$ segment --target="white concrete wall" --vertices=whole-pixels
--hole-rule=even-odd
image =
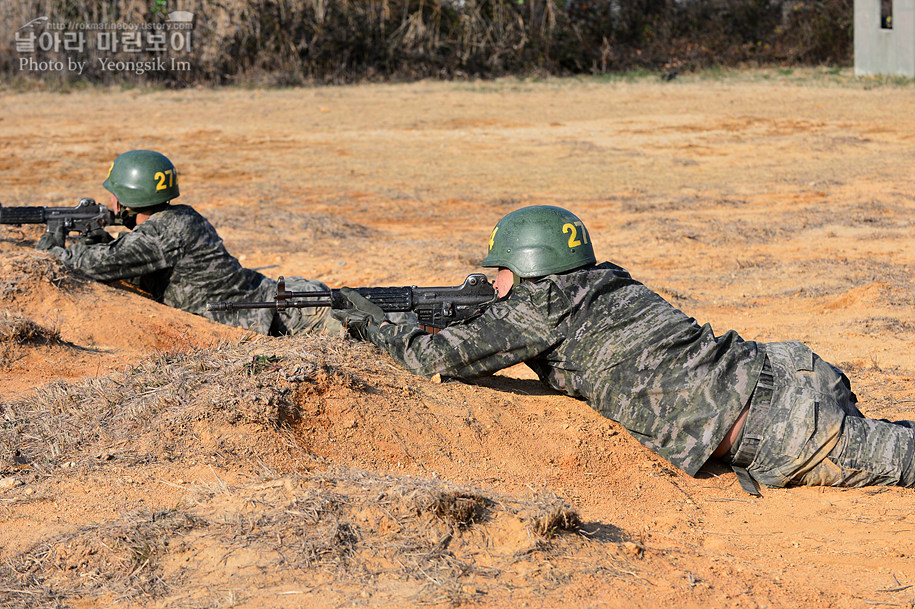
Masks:
[[[854,51],[856,75],[899,75],[915,78],[915,0],[893,0],[893,29],[884,29],[880,28],[880,0],[855,0],[854,17]]]

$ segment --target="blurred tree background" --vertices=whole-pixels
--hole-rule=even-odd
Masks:
[[[437,78],[488,78],[509,75],[603,74],[644,69],[669,74],[717,66],[851,65],[853,46],[853,0],[244,0],[0,0],[0,36],[9,43],[0,48],[0,73],[97,82],[151,82],[174,87],[203,84],[295,85]],[[97,31],[85,31],[85,49],[47,48],[53,41],[47,24],[162,23],[178,10],[194,14],[189,47],[166,55],[155,49],[96,48]],[[166,58],[180,60],[184,69],[105,70],[103,61],[152,62]],[[22,60],[67,62],[68,57],[87,62],[83,71],[34,69]],[[46,36],[34,52],[26,53],[23,41],[30,32]],[[42,16],[49,20],[23,29],[24,24]]]

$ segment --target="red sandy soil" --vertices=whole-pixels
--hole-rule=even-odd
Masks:
[[[657,458],[582,402],[546,391],[522,365],[475,386],[412,378],[373,348],[342,339],[264,339],[159,305],[137,294],[74,276],[32,246],[40,233],[34,228],[0,227],[0,307],[41,327],[53,339],[0,342],[0,396],[6,417],[91,388],[168,357],[265,357],[284,374],[312,356],[335,371],[307,391],[289,380],[300,414],[271,426],[255,415],[232,418],[204,409],[199,420],[141,430],[136,437],[101,434],[37,462],[0,464],[12,488],[0,489],[0,559],[18,566],[42,544],[52,549],[38,568],[43,584],[4,571],[2,602],[37,607],[49,588],[71,592],[63,606],[238,607],[412,606],[466,602],[487,607],[867,607],[915,605],[915,497],[910,489],[770,488],[759,499],[743,494],[732,473],[713,465],[693,479]],[[747,340],[801,340],[848,373],[867,415],[893,419],[914,419],[915,319],[912,162],[915,145],[915,98],[910,85],[855,80],[845,73],[761,71],[674,80],[569,80],[438,83],[271,90],[0,92],[0,163],[5,205],[70,205],[86,195],[108,202],[100,183],[111,160],[126,149],[149,148],[165,152],[182,171],[181,200],[209,217],[241,263],[270,275],[304,275],[332,285],[451,285],[478,270],[490,229],[504,214],[525,204],[546,203],[569,207],[589,226],[599,259],[610,259],[718,333],[734,328]],[[416,568],[414,580],[373,564],[377,575],[346,581],[347,561],[291,564],[289,540],[238,542],[258,528],[238,525],[233,538],[214,523],[254,522],[257,514],[299,514],[303,495],[333,487],[355,511],[345,513],[381,546],[393,538],[366,502],[405,480],[470,488],[508,503],[556,494],[579,513],[584,531],[541,540],[506,512],[454,532],[453,556],[479,568],[445,581]],[[159,510],[177,510],[211,524],[157,537],[173,542],[137,569],[92,560],[117,532]],[[243,413],[259,404],[254,392],[235,397]],[[160,585],[129,583],[153,571]],[[423,520],[433,537],[446,530]],[[141,395],[125,385],[125,399]]]

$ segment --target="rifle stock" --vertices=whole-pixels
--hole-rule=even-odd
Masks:
[[[460,286],[433,287],[406,286],[402,287],[360,287],[354,289],[386,312],[414,312],[422,325],[440,329],[456,321],[474,316],[495,300],[495,291],[484,274],[475,273],[468,276]],[[274,301],[254,302],[215,302],[207,304],[207,311],[221,312],[251,309],[267,309],[284,310],[288,308],[329,307],[336,309],[349,309],[349,302],[337,289],[300,292],[286,291],[284,278],[280,276]]]

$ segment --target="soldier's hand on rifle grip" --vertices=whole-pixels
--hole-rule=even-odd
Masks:
[[[35,247],[40,250],[44,251],[48,251],[55,247],[66,247],[66,240],[67,230],[63,225],[59,225],[53,232],[46,232],[39,240]]]
[[[87,234],[79,238],[79,241],[85,245],[104,244],[110,243],[114,239],[108,232],[100,228],[98,228],[91,231]]]
[[[379,327],[382,322],[386,321],[386,314],[379,306],[373,303],[353,289],[345,287],[340,289],[340,292],[352,306],[352,308],[342,309],[334,309],[332,313],[333,317],[342,322],[353,336],[362,339],[367,339],[369,332]]]

